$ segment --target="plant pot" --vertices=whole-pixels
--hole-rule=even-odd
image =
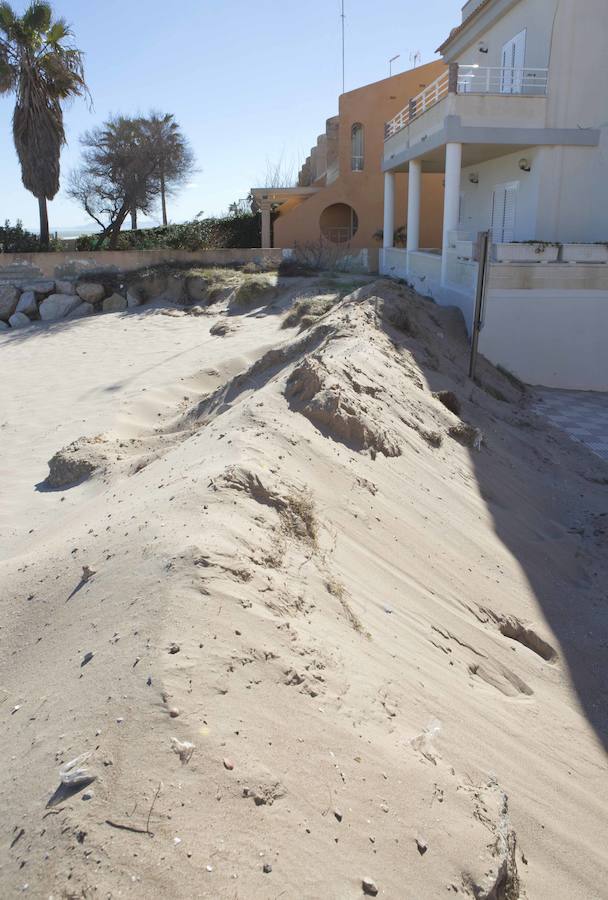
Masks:
[[[568,263],[583,262],[600,263],[604,263],[608,262],[608,246],[604,244],[567,243],[562,245],[561,252],[561,260]]]
[[[514,242],[512,243],[495,243],[494,248],[495,258],[497,262],[522,262],[543,263],[556,262],[558,257],[559,246],[555,245],[539,243],[522,243]]]

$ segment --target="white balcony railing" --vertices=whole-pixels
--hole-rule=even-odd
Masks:
[[[439,102],[448,94],[449,82],[449,72],[447,69],[438,79],[409,101],[408,105],[397,114],[392,120],[385,124],[385,140],[408,125],[414,119]]]
[[[481,67],[475,64],[469,65],[459,65],[458,71],[457,88],[458,93],[490,93],[534,95],[545,95],[547,90],[548,68],[525,68]]]
[[[385,140],[397,133],[438,103],[450,93],[467,94],[472,93],[522,95],[527,96],[543,96],[547,94],[548,68],[482,67],[476,64],[453,64],[438,79],[409,101],[408,105],[391,120],[385,124]]]

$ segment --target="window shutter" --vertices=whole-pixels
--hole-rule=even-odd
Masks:
[[[514,240],[515,226],[516,202],[517,198],[517,185],[506,186],[504,193],[503,237],[503,242],[511,242]]]
[[[492,220],[491,228],[492,234],[493,243],[503,243],[503,229],[505,198],[505,190],[497,186],[493,193]]]
[[[514,241],[518,183],[496,185],[493,193],[491,226],[492,238],[495,243],[506,243]]]

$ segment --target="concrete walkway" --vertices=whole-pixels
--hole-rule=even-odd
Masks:
[[[543,388],[535,390],[539,400],[534,405],[534,411],[548,418],[552,424],[566,432],[569,436],[583,443],[599,456],[608,461],[608,392],[592,392]]]

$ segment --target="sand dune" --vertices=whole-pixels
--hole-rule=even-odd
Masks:
[[[481,359],[477,385],[465,378],[469,348],[456,311],[437,307],[387,280],[361,285],[323,314],[283,328],[286,313],[299,294],[326,291],[322,284],[294,281],[267,306],[241,312],[222,304],[201,317],[144,309],[0,336],[3,380],[0,535],[1,577],[0,743],[3,758],[0,893],[3,897],[266,898],[358,898],[366,892],[395,900],[430,900],[447,895],[494,900],[600,900],[608,877],[606,707],[608,468],[529,411],[530,397]],[[60,766],[91,750],[85,765],[96,780],[58,791]],[[50,484],[47,463],[60,452]]]

